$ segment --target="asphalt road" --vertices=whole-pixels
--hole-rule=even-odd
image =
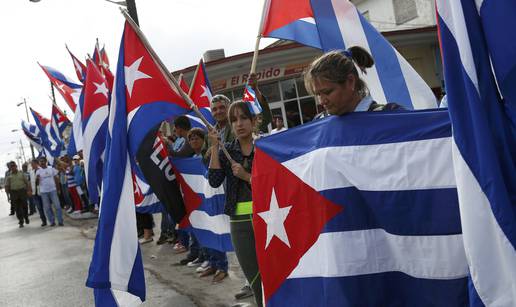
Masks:
[[[93,246],[93,241],[85,237],[79,227],[70,226],[65,219],[65,227],[40,227],[41,222],[37,213],[30,217],[30,224],[20,229],[14,216],[9,216],[9,206],[4,191],[0,189],[0,306],[76,306],[94,306],[93,291],[84,285],[86,279]],[[147,301],[144,306],[179,306],[183,307],[196,306],[189,298],[174,291],[169,285],[161,283],[146,269]]]

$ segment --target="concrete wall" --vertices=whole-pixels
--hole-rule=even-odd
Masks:
[[[434,0],[357,0],[352,1],[360,12],[366,15],[372,24],[380,31],[386,31],[407,29],[431,26],[436,24],[435,13],[435,7]],[[397,23],[396,15],[398,15],[398,20],[403,17],[411,19],[403,23]],[[395,12],[395,4],[396,4],[399,11]],[[416,10],[415,15],[413,10],[415,5]]]

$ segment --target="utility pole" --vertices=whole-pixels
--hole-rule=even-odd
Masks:
[[[139,23],[137,13],[136,5],[135,0],[126,0],[128,11],[129,14],[134,21],[139,27]]]
[[[23,104],[25,105],[26,117],[27,117],[27,121],[30,125],[30,120],[26,100],[27,99],[23,98],[23,102],[17,104],[17,106],[21,106]],[[29,142],[30,147],[31,149],[32,159],[35,159],[34,149],[32,143]]]

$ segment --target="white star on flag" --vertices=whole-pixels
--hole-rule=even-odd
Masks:
[[[80,73],[82,75],[83,73],[82,68],[76,59],[74,57],[73,61],[76,68]]]
[[[284,223],[287,217],[292,206],[284,207],[279,209],[277,198],[273,187],[271,198],[270,206],[269,211],[261,212],[257,214],[264,220],[267,225],[267,233],[265,249],[267,248],[271,241],[274,236],[275,236],[283,242],[290,248],[290,245],[287,234],[285,228]]]
[[[244,98],[246,99],[249,99],[250,97],[248,93],[247,92],[244,94]]]
[[[205,86],[201,85],[201,86],[203,90],[203,92],[201,96],[199,97],[206,97],[210,102],[212,98],[212,96],[211,92],[207,86]]]
[[[58,84],[56,85],[62,92],[66,92],[64,89],[64,85],[65,87],[64,83],[55,82]]]
[[[99,93],[103,94],[107,99],[108,96],[108,92],[109,92],[106,86],[105,82],[99,84],[94,82],[92,83],[97,87],[94,93],[95,94]]]
[[[134,87],[134,82],[140,79],[151,78],[153,78],[152,77],[138,70],[142,60],[143,60],[143,56],[142,56],[131,64],[130,66],[125,66],[124,68],[126,85],[128,90],[129,96],[130,97],[132,93],[133,85]]]

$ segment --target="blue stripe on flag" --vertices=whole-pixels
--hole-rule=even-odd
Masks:
[[[317,143],[317,148],[336,146],[367,145],[414,141],[435,138],[451,137],[451,131],[448,110],[430,110],[428,111],[384,112],[360,112],[348,114],[344,116],[332,116],[287,130],[286,132],[259,139],[257,145],[280,163],[311,151],[315,149],[313,145]],[[276,145],[282,144],[290,150],[286,151]],[[362,133],[356,133],[355,127],[361,127]],[[304,137],[298,137],[301,133]],[[319,128],[324,125],[324,129]]]
[[[267,305],[271,307],[280,306],[338,306],[343,307],[366,306],[385,306],[385,302],[389,302],[389,306],[468,306],[467,287],[467,278],[462,278],[447,280],[436,280],[415,278],[399,272],[387,272],[383,273],[343,277],[318,277],[287,279],[269,301]],[[324,288],[324,294],[319,293]]]
[[[295,41],[305,45],[320,49],[321,45],[316,25],[305,21],[298,20],[293,22],[275,30],[267,34],[268,37],[272,37],[282,39],[287,39]]]
[[[389,191],[360,191],[354,187],[328,190],[320,192],[323,196],[337,204],[343,206],[344,210],[326,224],[322,232],[350,231],[381,228],[391,234],[400,235],[448,235],[461,233],[460,214],[458,204],[457,192],[455,188],[446,189]]]

